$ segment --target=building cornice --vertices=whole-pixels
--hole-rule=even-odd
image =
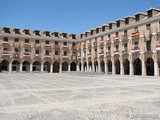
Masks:
[[[47,40],[56,41],[69,42],[79,42],[78,39],[74,39],[73,41],[73,39],[63,38],[49,37],[41,36],[37,36],[23,35],[13,34],[1,33],[0,36],[4,37],[8,36],[7,37],[22,38],[34,39],[43,40]]]
[[[145,19],[145,20],[140,21],[129,24],[121,27],[117,28],[104,32],[94,35],[88,37],[83,39],[80,39],[79,42],[81,42],[95,38],[103,36],[109,34],[121,31],[128,29],[130,29],[136,26],[138,26],[148,23],[153,22],[159,20],[160,20],[160,16],[156,16],[154,17]]]

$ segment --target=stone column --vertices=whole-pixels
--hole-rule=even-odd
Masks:
[[[42,62],[41,67],[41,72],[43,72],[43,68],[44,66]]]
[[[76,71],[80,71],[79,68],[79,64],[77,64]]]
[[[133,64],[131,60],[130,62],[130,73],[128,74],[133,75],[134,74],[133,71]]]
[[[108,74],[108,66],[106,60],[105,63],[105,74]]]
[[[62,64],[60,63],[59,69],[59,73],[62,73]]]
[[[122,61],[120,64],[120,71],[121,69],[120,74],[123,75],[124,75],[124,67]]]
[[[114,58],[112,58],[112,75],[115,75],[115,67]]]
[[[68,64],[68,72],[70,72],[70,66],[72,65]]]
[[[34,71],[33,70],[33,66],[31,62],[30,67],[30,72]]]
[[[82,62],[81,67],[81,72],[84,72],[84,66]]]
[[[146,76],[146,66],[144,61],[142,61],[142,75],[145,76]]]
[[[51,64],[50,67],[50,73],[53,73],[53,64]]]
[[[94,59],[92,62],[92,72],[95,72],[95,70]]]
[[[154,62],[154,76],[159,76],[159,72],[158,63],[156,62]]]
[[[12,70],[12,63],[9,63],[9,72],[13,71]]]
[[[18,71],[22,72],[22,63],[20,63],[20,70]]]
[[[101,64],[99,59],[98,62],[98,72],[101,72]]]

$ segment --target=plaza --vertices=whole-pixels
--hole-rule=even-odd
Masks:
[[[12,73],[4,72],[0,74],[0,120],[134,120],[153,120],[160,120],[160,82],[159,77],[141,76],[115,75],[107,75],[100,73],[81,72],[59,73],[38,73],[34,72],[30,73]]]

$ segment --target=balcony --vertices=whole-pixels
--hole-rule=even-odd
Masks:
[[[160,45],[156,45],[156,50],[159,51],[160,51]]]
[[[54,61],[58,61],[60,57],[58,56],[60,55],[55,55],[54,57]]]
[[[68,59],[69,57],[69,55],[63,55],[62,58],[64,59]]]
[[[119,42],[119,37],[117,36],[115,37],[113,37],[114,42]]]
[[[45,44],[44,47],[46,49],[51,49],[51,45],[49,44]]]
[[[35,44],[35,48],[41,48],[41,44]]]
[[[9,42],[7,41],[2,41],[2,44],[9,44]]]
[[[104,55],[104,51],[100,51],[99,54],[100,56]]]
[[[54,49],[57,50],[61,49],[60,48],[60,46],[58,45],[54,45]]]
[[[31,46],[31,44],[29,43],[25,43],[22,45],[27,46]]]
[[[92,54],[90,53],[86,55],[89,57],[92,57]]]
[[[107,53],[106,51],[106,55],[111,55],[111,51],[109,49]]]
[[[128,54],[128,49],[124,49],[123,51],[122,49],[122,54]]]
[[[9,51],[2,51],[2,56],[10,56],[10,55]]]
[[[30,52],[24,52],[24,55],[22,56],[30,56],[31,55]]]
[[[69,50],[69,46],[67,45],[63,45],[62,48],[64,50]]]
[[[104,45],[104,41],[102,39],[100,42],[99,40],[99,45]]]
[[[139,40],[139,37],[140,33],[138,32],[134,32],[131,34],[132,40]]]
[[[115,50],[114,52],[113,50],[113,55],[119,55],[120,54],[119,50]]]
[[[45,53],[44,58],[51,58],[51,55],[50,54],[46,54]]]
[[[136,47],[134,48],[132,48],[131,52],[134,53],[141,51],[140,50],[140,48]]]
[[[77,46],[72,46],[72,48],[73,50],[77,50]]]

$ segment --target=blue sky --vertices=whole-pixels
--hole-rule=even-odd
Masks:
[[[8,27],[24,29],[24,28],[28,28],[32,30],[38,29],[39,30],[45,31],[46,30],[54,32],[54,31],[72,33],[80,34],[81,33],[106,23],[117,20],[119,18],[123,18],[128,15],[133,15],[139,11],[144,12],[145,12],[147,8],[153,7],[157,8],[160,7],[160,0],[0,0],[0,9],[1,7],[0,14],[0,27],[4,27],[4,26]]]

